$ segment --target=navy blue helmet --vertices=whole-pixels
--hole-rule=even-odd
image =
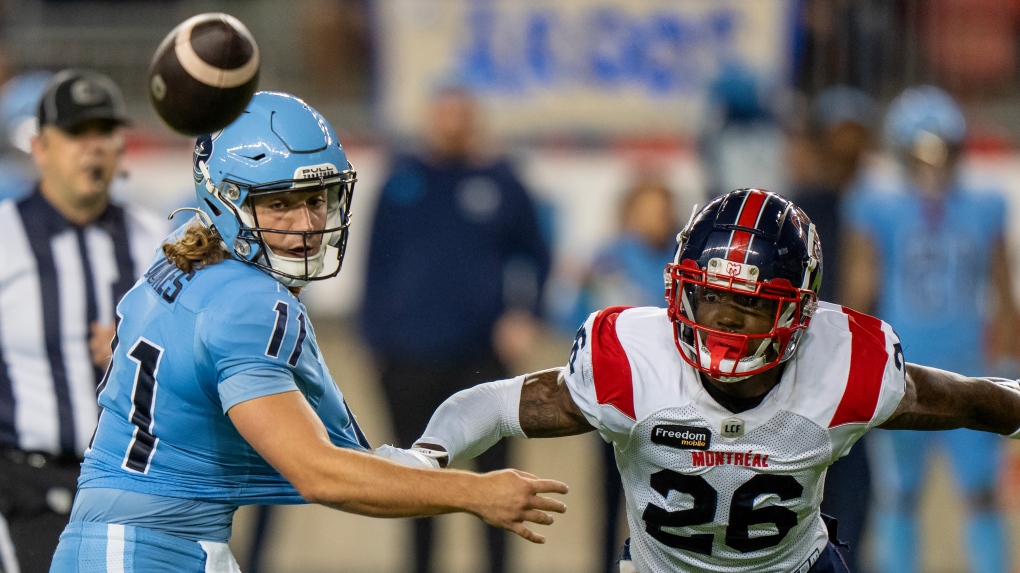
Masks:
[[[716,198],[694,215],[680,234],[674,260],[666,269],[666,297],[669,317],[674,323],[675,339],[683,358],[694,367],[723,382],[735,382],[771,368],[792,357],[816,307],[822,272],[821,245],[814,226],[802,210],[778,194],[759,189],[738,189]],[[772,329],[761,333],[733,333],[701,324],[696,319],[699,302],[707,296],[729,296],[740,306],[772,312]]]

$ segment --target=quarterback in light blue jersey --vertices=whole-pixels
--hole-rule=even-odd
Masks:
[[[85,459],[70,522],[55,553],[50,572],[227,572],[239,570],[227,546],[233,514],[240,505],[317,502],[346,511],[381,517],[424,516],[463,510],[536,542],[544,541],[523,522],[551,523],[548,511],[563,512],[564,504],[537,494],[566,491],[565,485],[509,470],[487,474],[434,472],[435,461],[419,453],[383,446],[374,454],[322,358],[307,311],[297,295],[309,281],[332,277],[341,269],[349,227],[351,198],[356,177],[332,127],[306,103],[285,93],[259,92],[241,117],[221,132],[198,139],[193,160],[199,217],[172,235],[145,274],[119,304],[113,362],[99,390],[100,422]]]

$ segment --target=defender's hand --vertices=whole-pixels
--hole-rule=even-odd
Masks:
[[[380,446],[375,450],[375,454],[382,457],[399,464],[409,467],[421,469],[440,469],[439,461],[415,451],[398,448],[385,444]]]
[[[504,528],[531,542],[540,544],[545,542],[545,538],[535,533],[525,526],[525,521],[546,525],[553,523],[553,517],[546,512],[565,513],[566,505],[560,501],[538,495],[542,493],[555,493],[566,494],[569,486],[556,480],[540,479],[531,474],[517,470],[502,470],[481,475],[486,487],[480,489],[478,504],[472,511],[488,524]]]

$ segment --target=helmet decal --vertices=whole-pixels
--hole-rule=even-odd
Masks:
[[[323,163],[323,164],[300,167],[296,169],[293,177],[296,181],[321,180],[327,178],[336,177],[339,173],[335,165],[331,163]]]
[[[193,176],[196,184],[201,183],[204,177],[201,167],[201,163],[208,163],[209,159],[212,154],[213,146],[213,142],[215,138],[220,132],[213,134],[208,134],[202,135],[197,138],[193,154]]]
[[[756,229],[767,197],[764,191],[756,190],[751,190],[743,199],[739,207],[736,223],[737,228],[732,231],[726,257],[727,260],[737,262],[745,262],[750,244],[754,237],[750,231],[744,229]]]
[[[212,146],[211,135],[204,135],[199,137],[194,148],[193,159],[193,174],[195,182],[198,183],[202,181],[203,175],[200,165],[207,162],[211,154]]]
[[[757,266],[713,257],[709,262],[706,272],[706,280],[708,284],[723,287],[730,287],[747,292],[755,292],[759,271]]]

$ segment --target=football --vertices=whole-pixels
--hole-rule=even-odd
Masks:
[[[253,36],[243,23],[235,17],[222,13],[206,13],[194,16],[181,23],[168,34],[157,48],[150,67],[148,86],[150,99],[158,115],[170,128],[179,133],[192,136],[213,133],[229,125],[243,112],[257,88],[260,62],[258,48]]]

